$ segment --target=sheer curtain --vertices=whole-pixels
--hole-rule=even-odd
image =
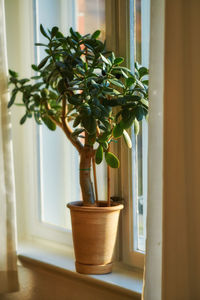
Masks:
[[[7,59],[6,46],[5,21],[4,0],[0,0],[0,293],[4,293],[18,290],[17,266],[16,243],[16,227],[15,204],[15,196],[14,179],[13,162],[11,128],[11,124],[10,115],[7,108],[7,105],[9,98],[7,83]]]
[[[149,129],[148,162],[148,179],[147,224],[147,236],[146,251],[144,285],[144,300],[161,300],[162,272],[162,207],[163,185],[163,99],[164,77],[164,4],[165,0],[151,0],[151,14],[150,18],[151,22],[150,29],[150,60],[149,64],[150,68],[149,87],[150,108],[148,125]]]
[[[144,294],[144,300],[200,300],[200,295],[200,164],[200,119],[199,115],[200,109],[199,77],[200,63],[200,36],[199,32],[200,24],[200,1],[196,0],[187,1],[181,0],[151,0],[151,41],[150,72],[151,84],[150,93],[151,107],[149,125],[150,129],[149,176],[149,189],[147,227],[147,249]]]

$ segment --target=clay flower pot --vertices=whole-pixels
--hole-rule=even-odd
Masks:
[[[72,202],[67,205],[70,210],[71,214],[72,230],[74,247],[76,262],[76,271],[83,274],[104,274],[112,272],[112,259],[116,240],[120,210],[124,208],[122,204],[113,204],[109,207],[105,206],[104,201],[100,202],[100,206],[96,207],[92,207],[82,206],[82,201],[78,201],[76,202]]]

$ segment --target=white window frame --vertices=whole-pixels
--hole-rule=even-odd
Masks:
[[[38,127],[32,119],[23,126],[19,126],[19,122],[22,112],[20,109],[15,109],[15,118],[12,123],[13,123],[14,146],[15,168],[16,179],[17,201],[18,239],[19,243],[25,240],[44,239],[67,245],[72,246],[72,233],[63,228],[41,222],[39,215],[40,203],[40,190],[38,177],[39,167],[37,158],[38,148]],[[17,3],[8,4],[13,10],[13,5],[17,5],[15,9],[19,11],[19,22],[15,28],[12,28],[12,36],[16,35],[20,37],[17,42],[19,51],[14,58],[12,56],[12,64],[11,68],[18,70],[19,74],[25,76],[29,77],[34,75],[29,66],[35,61],[34,45],[35,41],[33,9],[34,5],[34,0],[22,0]],[[66,3],[73,5],[73,0],[71,0]],[[15,49],[16,54],[16,47],[11,43],[11,48]],[[64,0],[60,3],[63,4]],[[9,27],[9,21],[7,23]],[[21,154],[19,158],[19,153]]]
[[[133,133],[129,129],[129,133],[133,136],[133,149],[132,153],[124,144],[122,140],[119,144],[117,150],[120,154],[121,166],[117,176],[113,174],[113,185],[117,185],[118,189],[117,191],[113,188],[113,192],[117,192],[123,198],[125,207],[122,213],[122,234],[120,242],[121,246],[121,258],[124,263],[141,269],[144,265],[144,253],[135,249],[134,240],[137,234],[136,232],[137,222],[137,214],[136,199],[138,198],[137,189],[138,186],[137,181],[138,176],[137,167],[137,151],[135,138]],[[134,59],[130,57],[134,52],[134,43],[130,43],[134,40],[134,0],[126,0],[124,1],[116,0],[106,2],[107,14],[106,22],[107,38],[107,42],[108,48],[113,49],[117,54],[126,58],[126,64],[132,69],[134,69]],[[148,67],[148,56],[149,34],[146,29],[149,24],[149,20],[150,0],[142,0],[141,10],[142,18],[142,64]],[[147,155],[148,134],[146,120],[142,125],[144,134],[142,135],[143,151],[142,155],[144,159],[143,164],[143,188],[144,186],[143,195],[144,199],[147,199],[147,171],[146,169],[147,163],[146,159]],[[146,237],[146,219],[144,222],[144,234]],[[146,215],[146,201],[144,201],[144,215]]]
[[[41,146],[42,144],[41,137],[42,139],[41,130],[35,123],[34,128],[36,139],[34,145],[35,150],[38,156],[36,159],[37,160],[36,164],[37,166],[36,173],[34,177],[38,178],[36,184],[38,193],[37,196],[37,201],[32,202],[34,214],[30,218],[29,224],[30,224],[29,230],[29,234],[34,237],[37,238],[45,239],[72,247],[73,244],[72,239],[72,234],[70,230],[51,224],[42,221],[42,209],[43,193],[41,185],[42,185],[42,173],[43,171],[41,162],[42,156]],[[69,18],[66,18],[64,14],[65,11],[75,11],[75,1],[71,0],[66,1],[62,0],[60,2],[61,30],[66,33],[66,29],[72,26],[76,26],[76,18],[73,13],[69,14]],[[31,0],[33,7],[32,13],[37,13],[31,25],[35,37],[34,40],[39,41],[39,31],[38,10],[38,0]],[[34,47],[38,53],[35,53],[35,60],[37,60],[37,65],[41,59],[38,50],[39,49]]]
[[[52,225],[42,223],[38,216],[39,187],[38,178],[38,166],[36,154],[38,150],[37,141],[38,137],[37,132],[37,125],[33,122],[28,122],[23,128],[17,125],[19,121],[20,112],[15,111],[16,116],[13,126],[15,135],[20,136],[21,144],[16,146],[15,153],[15,160],[18,161],[18,153],[22,152],[23,160],[22,158],[20,167],[16,162],[16,174],[22,174],[18,189],[22,190],[17,195],[18,233],[19,241],[36,238],[51,240],[53,235],[53,241],[72,246],[72,238],[71,233],[59,227]],[[137,251],[133,251],[133,234],[132,229],[134,224],[132,191],[134,188],[132,185],[132,171],[130,167],[136,162],[131,156],[131,151],[124,146],[123,142],[113,146],[120,153],[121,165],[119,172],[111,170],[112,182],[111,191],[113,195],[120,195],[124,198],[125,206],[122,216],[122,235],[119,239],[118,245],[120,250],[118,254],[118,258],[123,260],[124,263],[143,269],[144,259],[144,254]],[[130,45],[130,37],[134,33],[133,22],[133,16],[129,15],[133,12],[134,0],[110,0],[106,2],[106,23],[107,47],[115,51],[117,55],[125,56],[126,62],[130,67],[130,53],[134,53],[132,46],[134,45]],[[34,33],[33,26],[34,22],[33,15],[33,0],[22,0],[20,3],[20,18],[22,22],[25,22],[26,26],[22,23],[18,29],[18,34],[21,38],[19,42],[20,44],[19,50],[24,49],[24,45],[27,44],[29,53],[26,55],[24,63],[20,65],[19,72],[27,77],[31,75],[29,67],[33,62],[35,54],[33,49],[34,41]],[[62,14],[67,1],[61,0],[63,7]],[[73,5],[73,0],[68,1],[68,6]],[[148,3],[148,0],[143,0],[143,3]],[[14,70],[18,64],[14,63]],[[24,60],[23,55],[19,53]],[[132,23],[130,27],[130,19]],[[63,26],[67,25],[63,23]]]

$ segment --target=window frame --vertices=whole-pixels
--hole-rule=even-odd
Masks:
[[[145,253],[135,250],[134,240],[137,233],[135,230],[137,226],[137,212],[136,199],[138,198],[137,189],[138,172],[137,171],[137,156],[136,139],[134,133],[129,130],[129,133],[132,137],[133,149],[132,153],[124,144],[122,140],[119,141],[118,146],[114,145],[114,151],[118,152],[120,156],[121,166],[117,176],[113,174],[113,192],[117,193],[123,198],[124,204],[124,209],[122,212],[122,235],[120,238],[121,249],[120,256],[124,263],[141,269],[144,267],[144,259]],[[117,55],[125,57],[125,64],[133,70],[134,70],[134,58],[131,59],[131,53],[135,53],[134,49],[135,47],[134,42],[134,13],[130,14],[134,11],[135,0],[128,0],[122,1],[118,0],[106,1],[106,10],[107,14],[106,21],[106,35],[108,50],[109,48],[117,53]],[[146,29],[149,24],[150,14],[148,13],[150,10],[150,0],[142,0],[141,6],[142,46],[142,65],[148,66],[149,56],[149,52],[148,48],[149,42],[149,34]],[[142,196],[147,200],[147,169],[144,173],[144,166],[147,165],[146,156],[147,158],[148,140],[147,123],[143,122],[144,133],[142,136],[142,141],[144,146],[142,155],[145,160],[143,163],[143,181],[145,188]],[[146,237],[146,217],[144,220],[144,234]],[[146,215],[147,204],[145,200],[144,215]],[[117,184],[118,190],[114,189]]]
[[[36,125],[31,121],[22,128],[16,125],[19,119],[17,116],[12,127],[16,127],[15,132],[23,141],[21,146],[16,149],[15,159],[17,159],[17,152],[21,150],[23,153],[23,161],[21,166],[22,172],[20,187],[23,191],[21,195],[17,197],[18,231],[19,240],[39,238],[42,239],[52,240],[52,234],[54,237],[53,241],[63,244],[72,246],[72,236],[70,232],[56,226],[42,223],[38,216],[39,187],[38,174],[39,167],[35,153],[39,150],[37,145],[38,137]],[[124,147],[123,141],[113,145],[114,151],[119,153],[122,166],[119,171],[111,170],[112,183],[111,188],[112,195],[121,195],[124,199],[125,208],[122,213],[121,227],[120,234],[118,241],[118,252],[117,257],[125,263],[138,268],[143,268],[144,260],[144,254],[133,250],[133,234],[132,230],[135,219],[132,213],[134,203],[132,195],[133,190],[136,190],[135,186],[137,178],[137,174],[135,177],[134,186],[132,186],[132,172],[130,165],[136,165],[136,155],[132,158],[131,150]],[[130,42],[130,37],[134,35],[133,20],[134,16],[129,15],[134,6],[134,0],[127,0],[123,1],[117,0],[106,1],[106,33],[107,47],[115,51],[117,55],[124,56],[126,64],[131,67],[130,53],[134,53],[133,46]],[[34,43],[34,24],[34,20],[32,11],[35,0],[22,0],[20,7],[20,19],[27,21],[27,26],[19,25],[19,35],[22,37],[19,42],[22,50],[24,43],[28,43],[30,50]],[[35,54],[32,49],[26,60],[25,65],[29,67],[34,60]],[[24,65],[18,70],[25,75],[30,76],[30,70],[28,71]],[[20,174],[20,169],[18,165],[16,169],[16,174]],[[61,0],[61,5],[66,5],[65,0]],[[28,186],[22,184],[28,180]],[[69,1],[73,6],[73,0]],[[148,2],[148,0],[144,0],[143,2]]]
[[[42,139],[41,129],[34,123],[34,133],[36,137],[34,145],[35,152],[37,153],[36,164],[37,165],[34,177],[38,179],[36,184],[37,188],[37,201],[33,201],[33,208],[34,214],[30,218],[29,234],[35,238],[47,239],[47,240],[68,246],[73,247],[72,235],[71,230],[45,222],[42,219],[43,193],[42,186],[41,188],[42,181],[42,177],[41,175],[43,171],[42,164]],[[61,28],[64,32],[64,28],[68,28],[73,25],[76,26],[76,18],[73,14],[69,14],[69,19],[65,18],[64,11],[75,10],[75,1],[71,0],[65,1],[66,0],[61,0],[59,4],[60,18]],[[28,12],[35,15],[31,26],[34,33],[34,41],[40,42],[39,39],[39,31],[38,8],[38,0],[31,0],[32,4],[32,11]],[[41,60],[39,52],[39,48],[34,47],[35,51],[35,62],[38,64]]]

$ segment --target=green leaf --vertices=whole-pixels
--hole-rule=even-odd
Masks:
[[[99,118],[99,119],[103,124],[105,127],[107,132],[109,132],[111,130],[111,126],[109,121],[107,119],[103,118]]]
[[[49,37],[44,29],[43,25],[41,23],[40,26],[40,30],[43,35],[44,36],[49,39]]]
[[[35,46],[41,46],[48,47],[48,45],[47,44],[39,43],[35,43]]]
[[[21,103],[15,103],[16,106],[21,106],[22,107],[23,106],[24,108],[25,104]]]
[[[79,128],[77,129],[72,133],[72,137],[78,136],[78,135],[84,131],[85,131],[83,128]]]
[[[25,85],[25,83],[30,81],[30,80],[26,78],[24,79],[19,80],[19,83],[23,85],[24,83]]]
[[[106,59],[106,57],[100,53],[100,55],[104,63],[109,64],[111,63]]]
[[[148,86],[149,84],[149,80],[142,80],[142,83]]]
[[[119,122],[117,125],[116,123],[116,125],[113,129],[113,137],[115,138],[119,138],[123,133],[123,129],[120,124]]]
[[[57,89],[60,94],[63,94],[66,90],[65,86],[65,82],[64,79],[61,79],[58,83]]]
[[[137,108],[137,109],[135,113],[135,115],[138,121],[141,121],[146,114],[145,113],[144,109],[140,106],[138,107]]]
[[[96,121],[94,117],[92,116],[88,117],[84,117],[82,120],[82,125],[86,130],[89,134],[94,134],[96,131]]]
[[[114,64],[117,65],[121,64],[124,60],[124,58],[122,57],[118,57],[114,60]]]
[[[60,39],[64,38],[64,36],[61,32],[58,31],[56,35],[56,38]],[[66,39],[64,39],[64,40],[65,40]]]
[[[135,135],[138,135],[140,127],[139,123],[137,119],[135,119],[134,122],[134,131]]]
[[[135,65],[136,70],[140,69],[139,68],[139,64],[136,60]]]
[[[13,104],[15,100],[17,92],[19,91],[17,90],[13,90],[12,93],[12,95],[9,102],[8,103],[7,107],[10,108]]]
[[[33,90],[38,90],[43,84],[44,86],[44,82],[37,82],[37,83],[31,86],[31,85],[24,86],[27,88],[28,87],[29,92],[31,88],[33,92]]]
[[[81,115],[81,116],[86,117],[87,117],[91,115],[91,110],[90,106],[86,103],[85,103],[81,105],[79,109],[79,111]]]
[[[18,80],[18,79],[14,77],[10,77],[9,85],[10,83],[17,84]]]
[[[100,30],[97,30],[92,34],[91,38],[93,39],[97,39],[99,36],[101,32]]]
[[[80,98],[79,98],[75,96],[70,96],[72,97],[68,97],[68,102],[73,105],[79,105],[81,102]]]
[[[142,89],[144,89],[144,85],[141,83],[143,82],[141,82],[137,79],[136,78],[136,82],[138,86]]]
[[[93,106],[92,109],[92,114],[93,114],[95,118],[100,118],[102,114],[100,108],[97,106]]]
[[[126,79],[126,86],[129,87],[133,84],[135,83],[135,78],[134,77],[130,77]]]
[[[126,71],[131,74],[131,73],[130,69],[129,69],[125,67],[121,67],[123,66],[117,67],[117,66],[112,69],[117,71],[117,70],[121,71],[122,70]]]
[[[55,37],[58,31],[59,30],[57,26],[56,26],[52,28],[51,32],[51,36],[53,39],[54,35]]]
[[[41,122],[40,116],[40,113],[41,112],[38,111],[34,112],[34,117],[37,124],[39,125],[43,124]]]
[[[79,40],[79,34],[73,30],[72,26],[70,29],[71,36],[76,40]]]
[[[62,69],[65,69],[66,67],[66,66],[63,62],[58,61],[56,62],[56,66],[57,66]]]
[[[56,125],[55,124],[49,117],[45,116],[43,117],[42,118],[42,119],[44,123],[49,129],[53,131],[56,130]]]
[[[149,101],[143,98],[141,100],[142,104],[144,104],[148,109],[149,105]]]
[[[107,152],[108,148],[108,144],[109,143],[105,142],[100,143],[102,144],[103,147]]]
[[[46,57],[42,60],[38,66],[39,71],[47,62],[49,58],[49,56]]]
[[[9,70],[9,74],[13,77],[17,78],[18,77],[18,73],[17,73],[14,71],[10,69]]]
[[[120,164],[118,159],[113,153],[109,152],[105,152],[105,158],[108,165],[113,168],[119,168]]]
[[[81,122],[81,118],[79,114],[75,119],[73,123],[73,127],[77,127],[80,123]]]
[[[85,70],[81,67],[78,65],[76,67],[78,73],[84,76],[85,74]]]
[[[47,98],[49,94],[49,90],[47,88],[43,88],[41,91],[41,95],[43,98]]]
[[[91,82],[92,86],[93,86],[98,89],[99,87],[99,86],[92,78]]]
[[[33,70],[38,71],[38,67],[36,65],[32,64],[31,66]]]
[[[133,123],[134,119],[134,115],[133,117],[131,117],[128,119],[124,119],[120,121],[120,124],[123,129],[127,129],[131,127]]]
[[[138,71],[139,71],[140,78],[148,74],[148,69],[146,67],[142,67],[141,68],[140,67]]]
[[[140,101],[141,100],[141,96],[135,95],[127,95],[123,97],[128,101]]]
[[[102,143],[107,142],[111,136],[111,133],[109,131],[105,131],[105,132],[101,134],[98,138],[98,141]]]
[[[31,112],[27,112],[27,117],[30,118],[32,117],[32,113]]]
[[[124,86],[122,82],[118,80],[110,79],[109,78],[109,82],[116,86],[123,88],[124,88]]]
[[[113,88],[108,87],[104,86],[103,89],[103,91],[109,92],[113,93]]]
[[[57,93],[53,93],[55,92],[49,90],[49,96],[51,100],[56,100],[57,98]],[[54,101],[54,103],[57,107],[57,103],[56,105]]]
[[[102,162],[103,158],[103,147],[100,145],[99,145],[96,151],[95,156],[95,160],[96,164],[100,164]]]
[[[114,63],[115,57],[115,55],[113,51],[111,54],[111,62]]]
[[[121,71],[122,75],[126,78],[128,78],[127,74],[122,70]]]
[[[41,105],[40,104],[41,99],[39,95],[38,94],[34,94],[33,96],[36,107],[37,106]]]
[[[20,123],[20,125],[23,125],[25,123],[27,116],[27,114],[26,114],[21,118]]]
[[[84,64],[84,68],[86,72],[88,69],[88,65],[86,61]]]
[[[126,144],[128,147],[128,148],[132,148],[132,142],[130,137],[127,131],[125,129],[123,132],[123,136]]]
[[[41,78],[41,76],[32,76],[31,79],[37,80]]]
[[[92,46],[85,42],[84,45],[88,48],[93,51],[94,50]]]

